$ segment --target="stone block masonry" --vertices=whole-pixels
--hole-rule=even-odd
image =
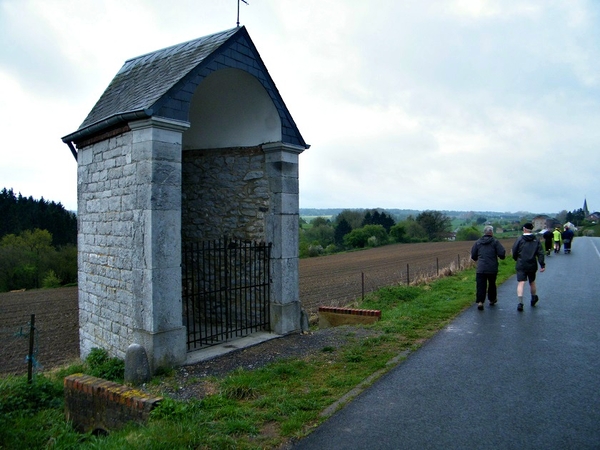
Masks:
[[[69,375],[64,380],[65,408],[65,416],[68,421],[72,421],[74,428],[81,432],[103,433],[119,429],[129,422],[145,423],[151,412],[163,398],[149,396],[132,388],[91,376],[80,374]]]
[[[152,371],[159,367],[176,365],[185,361],[185,329],[182,325],[181,290],[181,132],[190,125],[156,118],[129,123],[130,131],[80,148],[78,154],[78,243],[80,352],[84,359],[94,347],[103,348],[113,356],[123,358],[128,347],[134,343],[144,346],[148,353]]]
[[[182,238],[184,242],[194,241],[217,240],[225,236],[235,239],[258,241],[265,241],[265,222],[267,214],[271,208],[271,198],[265,164],[265,155],[260,147],[211,150],[187,150],[183,152],[182,181],[183,206],[182,211]]]

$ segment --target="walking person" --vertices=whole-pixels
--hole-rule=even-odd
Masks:
[[[542,236],[544,240],[544,247],[546,256],[550,256],[552,248],[553,248],[553,232],[549,229],[545,229],[542,235]]]
[[[564,246],[564,253],[566,254],[570,254],[571,252],[571,247],[574,236],[574,232],[570,228],[568,225],[565,225],[565,228],[562,234],[562,239]]]
[[[530,222],[523,225],[523,234],[514,243],[512,249],[512,255],[516,263],[517,281],[518,311],[523,311],[523,298],[525,281],[529,281],[531,297],[531,306],[534,307],[539,300],[535,282],[538,263],[540,267],[540,272],[544,272],[545,268],[545,258],[541,243],[536,238],[532,233],[533,226]]]
[[[556,227],[553,233],[554,249],[554,253],[559,253],[562,243],[562,234],[559,227]]]
[[[477,261],[476,280],[476,302],[478,306],[478,310],[483,310],[486,293],[491,307],[497,302],[497,291],[496,280],[498,272],[498,259],[504,260],[506,253],[505,249],[499,241],[493,237],[493,227],[488,225],[484,227],[484,233],[482,237],[476,241],[471,250],[471,259]]]

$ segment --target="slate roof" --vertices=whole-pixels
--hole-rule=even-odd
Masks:
[[[281,97],[245,27],[238,27],[193,40],[127,60],[109,85],[77,131],[62,138],[63,142],[76,144],[133,120],[156,116],[187,121],[189,116],[189,109],[191,98],[199,83],[210,73],[223,68],[237,68],[246,71],[257,78],[270,96],[279,113],[282,124],[282,138],[284,142],[308,148]]]

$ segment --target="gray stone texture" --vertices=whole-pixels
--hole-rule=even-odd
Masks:
[[[125,383],[130,383],[134,385],[138,385],[150,381],[152,375],[146,351],[145,351],[144,347],[138,344],[131,344],[127,349],[125,359],[125,366],[124,379]]]
[[[265,224],[266,218],[271,208],[271,197],[265,165],[265,154],[259,147],[211,150],[187,150],[183,152],[183,181],[182,238],[184,242],[221,239],[224,235],[234,239],[261,241],[266,239]]]
[[[104,348],[114,355],[123,358],[130,343],[140,342],[149,350],[150,364],[154,369],[162,365],[176,365],[185,361],[185,332],[181,325],[181,157],[181,133],[187,124],[157,119],[152,119],[130,124],[131,131],[110,139],[80,149],[78,158],[79,282],[81,354],[84,358],[93,347]]]

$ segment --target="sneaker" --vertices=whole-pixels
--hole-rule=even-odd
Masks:
[[[521,303],[519,303],[517,307],[517,311],[523,311],[523,304]]]
[[[483,310],[484,308],[483,303],[481,302],[479,302],[477,307],[479,311],[480,310]]]
[[[540,298],[536,295],[535,295],[533,296],[532,297],[531,302],[531,306],[534,307],[538,301],[539,299]]]
[[[497,298],[496,300],[490,300],[489,303],[490,306],[494,306],[497,302]]]

